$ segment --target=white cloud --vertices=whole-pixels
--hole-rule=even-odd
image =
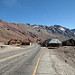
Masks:
[[[12,6],[11,7],[16,5],[18,2],[18,0],[2,0],[2,3],[8,6]]]

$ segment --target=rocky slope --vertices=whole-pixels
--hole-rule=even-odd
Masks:
[[[21,40],[26,38],[30,38],[33,42],[34,38],[39,38],[40,40],[40,38],[44,40],[49,38],[56,37],[62,41],[63,40],[70,38],[75,38],[75,34],[70,30],[64,27],[58,26],[60,25],[50,26],[36,25],[25,24],[19,23],[8,23],[0,19],[0,41],[5,42],[3,41],[7,41],[13,38],[17,39],[21,39]]]
[[[75,36],[75,35],[70,29],[63,27],[59,25],[49,26],[37,25],[39,26],[35,25],[31,26],[40,33],[41,32],[47,31],[45,32],[47,33],[56,35],[54,36],[60,38],[61,36],[61,39],[65,37],[66,39],[69,38],[74,38]]]
[[[75,29],[71,29],[71,30],[75,35]]]
[[[18,39],[24,39],[28,37],[32,39],[32,37],[30,36],[31,34],[25,29],[28,28],[27,25],[23,24],[15,23],[8,23],[2,20],[0,20],[0,41],[7,41],[13,38]],[[31,35],[33,36],[35,36],[35,35]],[[30,29],[30,28],[29,27],[29,29]]]

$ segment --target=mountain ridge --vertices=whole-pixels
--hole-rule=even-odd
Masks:
[[[75,35],[73,31],[65,27],[63,27],[59,25],[49,26],[38,25],[34,25],[19,23],[8,23],[0,19],[0,41],[3,42],[7,41],[13,38],[17,39],[21,39],[22,40],[26,38],[30,38],[33,42],[36,38],[44,40],[49,38],[56,37],[62,41],[70,38],[75,38]]]
[[[75,29],[71,29],[71,30],[75,35]]]

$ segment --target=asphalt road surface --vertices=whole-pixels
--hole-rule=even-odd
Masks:
[[[18,70],[19,71],[18,69],[19,67],[22,72],[23,70],[24,69],[24,71],[26,67],[26,70],[28,66],[29,67],[31,66],[27,64],[31,64],[32,60],[33,59],[34,59],[36,55],[40,52],[41,47],[39,45],[35,44],[33,46],[28,48],[16,50],[3,53],[0,53],[0,75],[21,75],[24,73],[20,72],[19,74]],[[30,74],[31,75],[32,74],[31,73],[34,73],[32,72],[25,72],[24,75],[29,75],[29,74],[30,73]],[[35,60],[36,62],[38,61],[36,60]],[[33,66],[34,68],[36,67],[34,66]],[[29,70],[31,71],[33,69]],[[35,61],[34,63],[36,64]],[[25,66],[25,64],[26,64],[26,65]],[[17,71],[18,72],[16,72],[16,71]],[[23,68],[23,67],[24,67],[24,68]]]
[[[8,52],[5,54],[0,54],[0,75],[75,75],[75,68],[74,68],[65,62],[63,60],[59,59],[60,55],[61,54],[59,54],[52,49],[48,49],[44,47],[41,48],[39,45],[35,44],[33,47],[26,49],[18,50],[10,53]]]

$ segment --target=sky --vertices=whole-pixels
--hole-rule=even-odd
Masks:
[[[75,0],[0,0],[0,19],[1,19],[7,22],[12,22],[21,23],[25,23],[23,24],[29,23],[33,25],[35,24],[38,25],[46,25],[50,26],[55,25],[60,25],[71,29],[75,28]]]

